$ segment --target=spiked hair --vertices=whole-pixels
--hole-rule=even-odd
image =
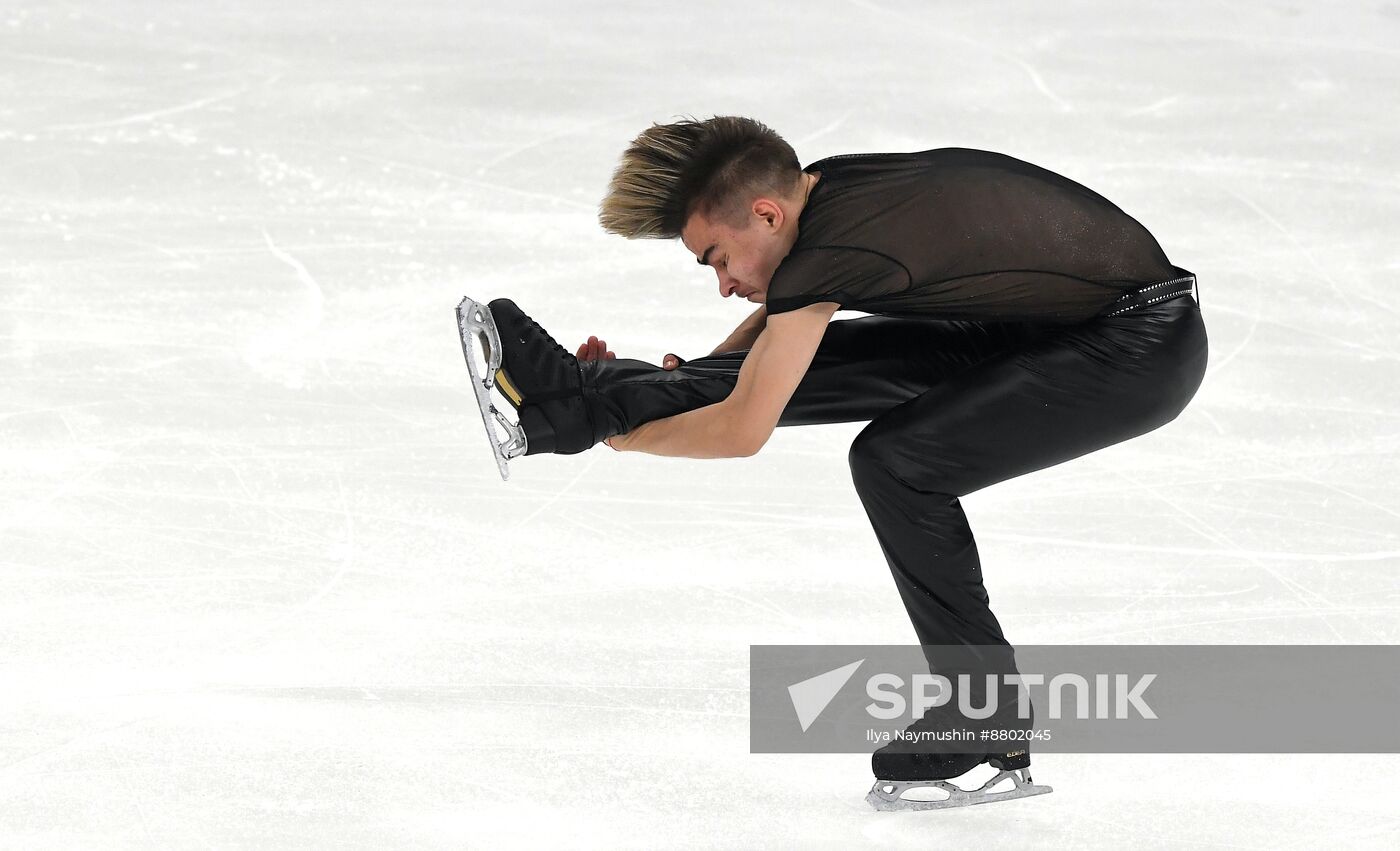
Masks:
[[[691,118],[667,125],[654,124],[635,138],[624,153],[599,208],[599,222],[606,231],[630,238],[675,239],[691,215],[698,213],[740,230],[746,225],[748,205],[759,194],[787,197],[793,192],[802,171],[794,149],[774,131],[754,119],[718,115],[702,122]]]

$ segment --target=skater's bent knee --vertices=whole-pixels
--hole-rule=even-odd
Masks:
[[[894,472],[897,462],[891,451],[891,441],[878,439],[863,431],[853,441],[848,451],[848,463],[852,476],[858,487],[865,481],[890,477]]]
[[[966,476],[959,464],[947,462],[951,455],[938,451],[926,442],[921,450],[911,455],[909,442],[896,435],[873,432],[862,432],[852,443],[848,451],[848,463],[857,492],[881,490],[888,487],[892,482],[903,488],[930,494],[957,495],[966,491],[961,489]]]

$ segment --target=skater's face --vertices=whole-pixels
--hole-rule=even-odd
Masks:
[[[682,243],[696,258],[700,264],[713,268],[718,280],[719,294],[725,298],[735,295],[754,303],[765,303],[768,286],[775,271],[789,252],[797,236],[797,220],[813,178],[805,174],[795,199],[760,196],[754,199],[748,208],[744,227],[737,228],[696,213],[689,218],[681,234]]]

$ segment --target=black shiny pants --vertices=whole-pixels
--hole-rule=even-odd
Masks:
[[[869,421],[850,446],[848,457],[854,483],[922,645],[1008,645],[989,604],[976,543],[958,498],[997,482],[1055,465],[1156,429],[1178,416],[1198,389],[1207,364],[1207,336],[1196,298],[1183,295],[1074,326],[919,319],[867,316],[830,322],[810,367],[783,413],[779,426]],[[721,401],[732,389],[747,350],[696,358],[671,371],[631,358],[584,362],[585,385],[608,437],[646,422]]]

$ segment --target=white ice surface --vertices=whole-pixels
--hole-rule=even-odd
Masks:
[[[786,135],[805,163],[835,153],[959,146],[998,149],[1087,183],[1149,226],[1173,261],[1198,273],[1212,359],[1202,390],[1180,419],[1152,434],[966,497],[997,614],[1015,643],[1396,643],[1400,557],[1396,136],[1400,5],[1293,3],[557,3],[15,2],[0,7],[0,840],[3,848],[936,847],[1396,848],[1396,756],[1041,756],[1034,773],[1055,795],[965,811],[884,815],[866,807],[867,755],[749,755],[746,667],[750,643],[908,643],[914,637],[849,478],[845,453],[860,424],[780,430],[759,456],[721,462],[608,452],[521,459],[503,484],[487,451],[452,324],[458,298],[510,296],[570,347],[597,333],[623,356],[704,355],[752,306],[719,301],[714,282],[677,243],[629,242],[600,231],[593,211],[624,145],[651,122],[728,113],[756,116]]]

